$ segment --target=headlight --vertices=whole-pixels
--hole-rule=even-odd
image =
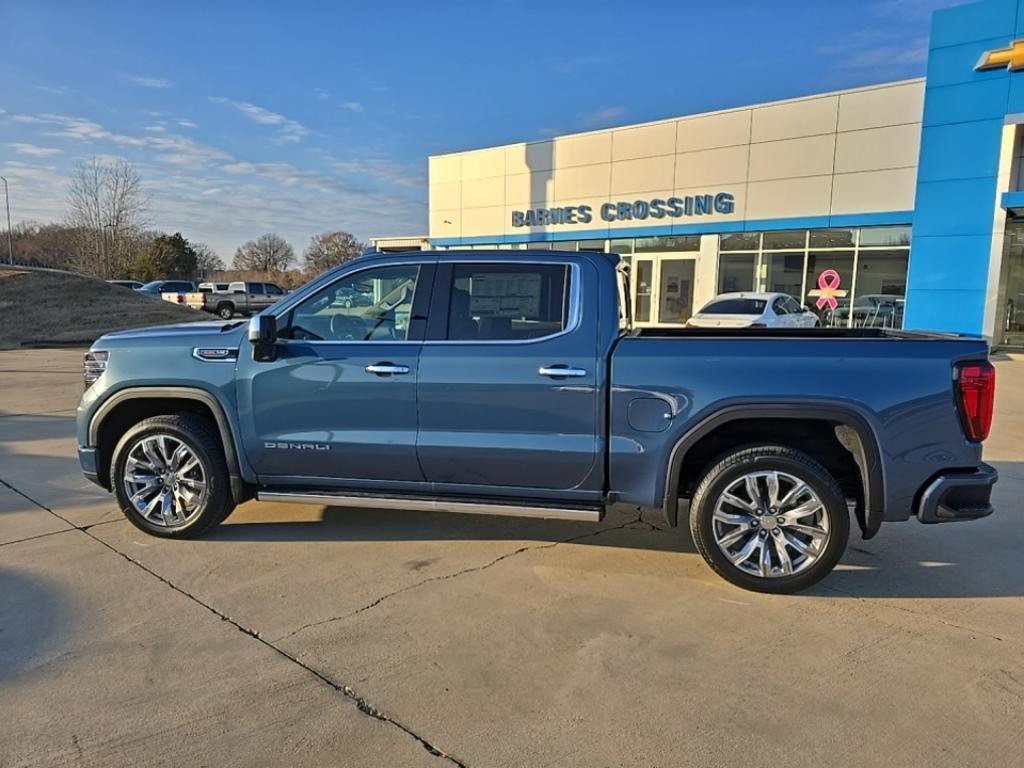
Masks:
[[[101,375],[106,370],[108,357],[108,352],[104,351],[91,351],[86,353],[84,357],[83,370],[84,381],[86,389],[94,383]]]

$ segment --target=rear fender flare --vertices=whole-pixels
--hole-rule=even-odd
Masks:
[[[876,430],[868,419],[852,405],[836,403],[773,402],[725,406],[705,417],[681,436],[672,449],[667,469],[663,509],[667,522],[674,527],[677,523],[678,509],[678,492],[682,468],[687,452],[702,438],[726,423],[751,419],[811,419],[836,423],[847,428],[836,436],[852,455],[860,470],[864,489],[864,519],[859,521],[864,539],[872,538],[881,526],[885,504],[885,485],[880,446]],[[850,429],[860,445],[851,446],[846,444],[851,436]]]

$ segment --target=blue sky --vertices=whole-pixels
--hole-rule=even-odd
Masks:
[[[315,232],[344,228],[360,236],[426,233],[426,157],[435,154],[663,118],[923,75],[931,11],[955,0],[736,0],[726,3],[535,2],[524,0],[492,2],[197,2],[151,3],[0,0],[0,29],[4,30],[0,72],[0,172],[10,180],[13,220],[57,221],[63,216],[66,178],[74,160],[94,155],[126,158],[138,166],[151,196],[153,226],[211,244],[228,261],[238,243],[275,230],[301,251]]]

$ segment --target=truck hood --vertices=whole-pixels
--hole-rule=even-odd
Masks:
[[[114,341],[157,340],[194,339],[226,346],[237,344],[245,333],[246,322],[236,320],[231,322],[217,321],[202,321],[115,331],[104,335],[96,342],[97,347],[101,342],[109,340]]]

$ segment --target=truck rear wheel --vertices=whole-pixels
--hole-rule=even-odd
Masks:
[[[228,469],[218,433],[207,420],[194,413],[149,417],[128,430],[122,437],[113,452],[111,477],[115,494],[125,517],[139,529],[156,536],[171,538],[192,538],[202,534],[225,519],[235,507],[229,488]]]
[[[229,303],[223,303],[217,306],[216,313],[221,319],[229,320],[233,318],[235,313],[235,307]]]
[[[829,472],[807,454],[781,446],[764,445],[739,449],[724,456],[706,472],[695,491],[690,508],[690,528],[696,548],[714,571],[733,584],[754,591],[786,594],[806,589],[828,575],[841,558],[849,535],[849,513],[843,493]]]

